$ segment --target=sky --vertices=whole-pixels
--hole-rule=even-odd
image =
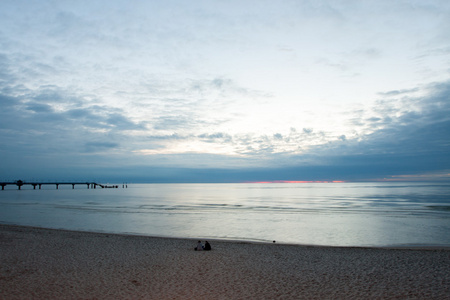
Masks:
[[[0,180],[94,180],[105,182],[196,182],[450,180],[450,1],[286,1],[243,0],[235,1],[48,1],[1,0],[0,6]]]

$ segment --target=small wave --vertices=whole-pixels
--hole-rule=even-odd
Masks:
[[[428,208],[433,210],[446,211],[450,211],[450,206],[425,206]]]

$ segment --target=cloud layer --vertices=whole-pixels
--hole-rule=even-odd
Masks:
[[[0,124],[1,180],[31,177],[36,178],[98,178],[103,180],[167,182],[302,180],[371,180],[417,178],[445,179],[449,177],[450,50],[450,7],[446,2],[432,1],[426,5],[384,2],[373,4],[325,2],[317,3],[266,2],[186,3],[177,1],[137,3],[131,5],[122,1],[86,3],[5,1],[0,4]]]

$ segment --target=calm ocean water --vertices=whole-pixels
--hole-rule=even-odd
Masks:
[[[44,186],[42,190],[33,190],[29,187],[23,187],[21,191],[12,186],[0,192],[0,223],[101,232],[139,234],[143,235],[208,239],[223,239],[277,242],[301,244],[348,246],[433,245],[450,246],[450,185],[434,183],[282,183],[240,184],[129,184],[128,188],[110,189],[89,189],[81,185],[72,190],[72,186],[62,186],[57,190],[52,186]]]

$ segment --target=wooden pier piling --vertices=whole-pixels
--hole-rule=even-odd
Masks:
[[[20,180],[16,180],[18,181],[8,182],[0,182],[1,189],[4,190],[6,185],[16,185],[18,188],[18,190],[21,190],[22,186],[27,185],[31,185],[35,191],[37,185],[38,187],[39,185],[39,190],[41,189],[42,185],[55,185],[57,190],[58,188],[59,190],[59,185],[72,185],[72,189],[75,189],[75,185],[86,185],[88,190],[90,188],[96,189],[97,185],[98,186],[102,188],[117,188],[120,186],[116,185],[109,185],[102,184],[95,182],[38,182],[32,181],[34,182],[28,182]]]

